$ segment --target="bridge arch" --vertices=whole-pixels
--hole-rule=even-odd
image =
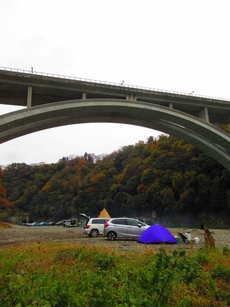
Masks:
[[[230,139],[229,135],[214,125],[183,112],[156,104],[139,101],[116,99],[98,99],[80,99],[56,102],[42,105],[13,112],[0,116],[0,144],[10,140],[24,135],[42,130],[65,125],[84,123],[94,123],[105,122],[127,124],[141,126],[164,132],[165,133],[174,135],[194,145],[199,148],[217,161],[230,171]]]

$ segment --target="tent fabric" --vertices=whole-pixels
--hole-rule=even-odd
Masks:
[[[105,208],[100,212],[99,218],[111,218],[109,214]]]
[[[160,243],[177,244],[177,241],[169,231],[164,227],[160,225],[152,225],[144,231],[140,237],[139,236],[138,242],[141,243],[149,244]]]

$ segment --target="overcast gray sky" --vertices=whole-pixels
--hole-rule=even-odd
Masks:
[[[229,56],[230,52],[229,35],[230,24],[229,13],[229,1],[195,0],[191,1],[179,0],[146,0],[142,1],[130,0],[118,0],[114,1],[104,0],[38,0],[1,0],[0,11],[0,66],[18,69],[30,70],[32,66],[35,71],[105,81],[128,84],[175,91],[198,94],[230,99],[229,73],[230,69]],[[46,162],[56,162],[64,156],[81,155],[85,153],[107,154],[126,145],[134,144],[140,140],[145,141],[150,135],[157,136],[160,132],[140,127],[104,123],[102,124],[83,124],[52,129],[25,136],[0,145],[0,165],[6,165],[15,162],[35,163]],[[0,115],[14,109],[0,105]]]

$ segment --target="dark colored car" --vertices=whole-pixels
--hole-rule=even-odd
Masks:
[[[62,220],[58,222],[55,224],[58,226],[63,226],[66,220]]]

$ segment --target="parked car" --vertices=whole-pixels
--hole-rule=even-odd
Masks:
[[[49,224],[46,226],[52,226],[56,225],[56,223],[52,221],[47,223]]]
[[[77,227],[78,225],[78,220],[76,219],[69,219],[71,220],[66,220],[63,225],[65,227]]]
[[[131,218],[124,217],[120,218],[112,218],[104,224],[104,236],[105,236],[111,241],[115,240],[118,238],[138,239],[143,232],[150,226],[138,220]]]
[[[63,226],[66,220],[62,220],[58,222],[57,221],[56,226]]]
[[[29,226],[27,227],[32,226],[38,226],[38,223],[37,222],[33,222],[31,223],[26,223],[26,226]]]
[[[48,222],[41,222],[37,225],[40,226],[47,226],[48,224]]]
[[[104,229],[104,227],[105,223],[110,219],[106,218],[91,218],[85,215],[86,214],[81,214],[79,215],[83,217],[86,219],[86,223],[85,224],[83,233],[89,236],[90,237],[96,237],[99,235],[103,235]]]

